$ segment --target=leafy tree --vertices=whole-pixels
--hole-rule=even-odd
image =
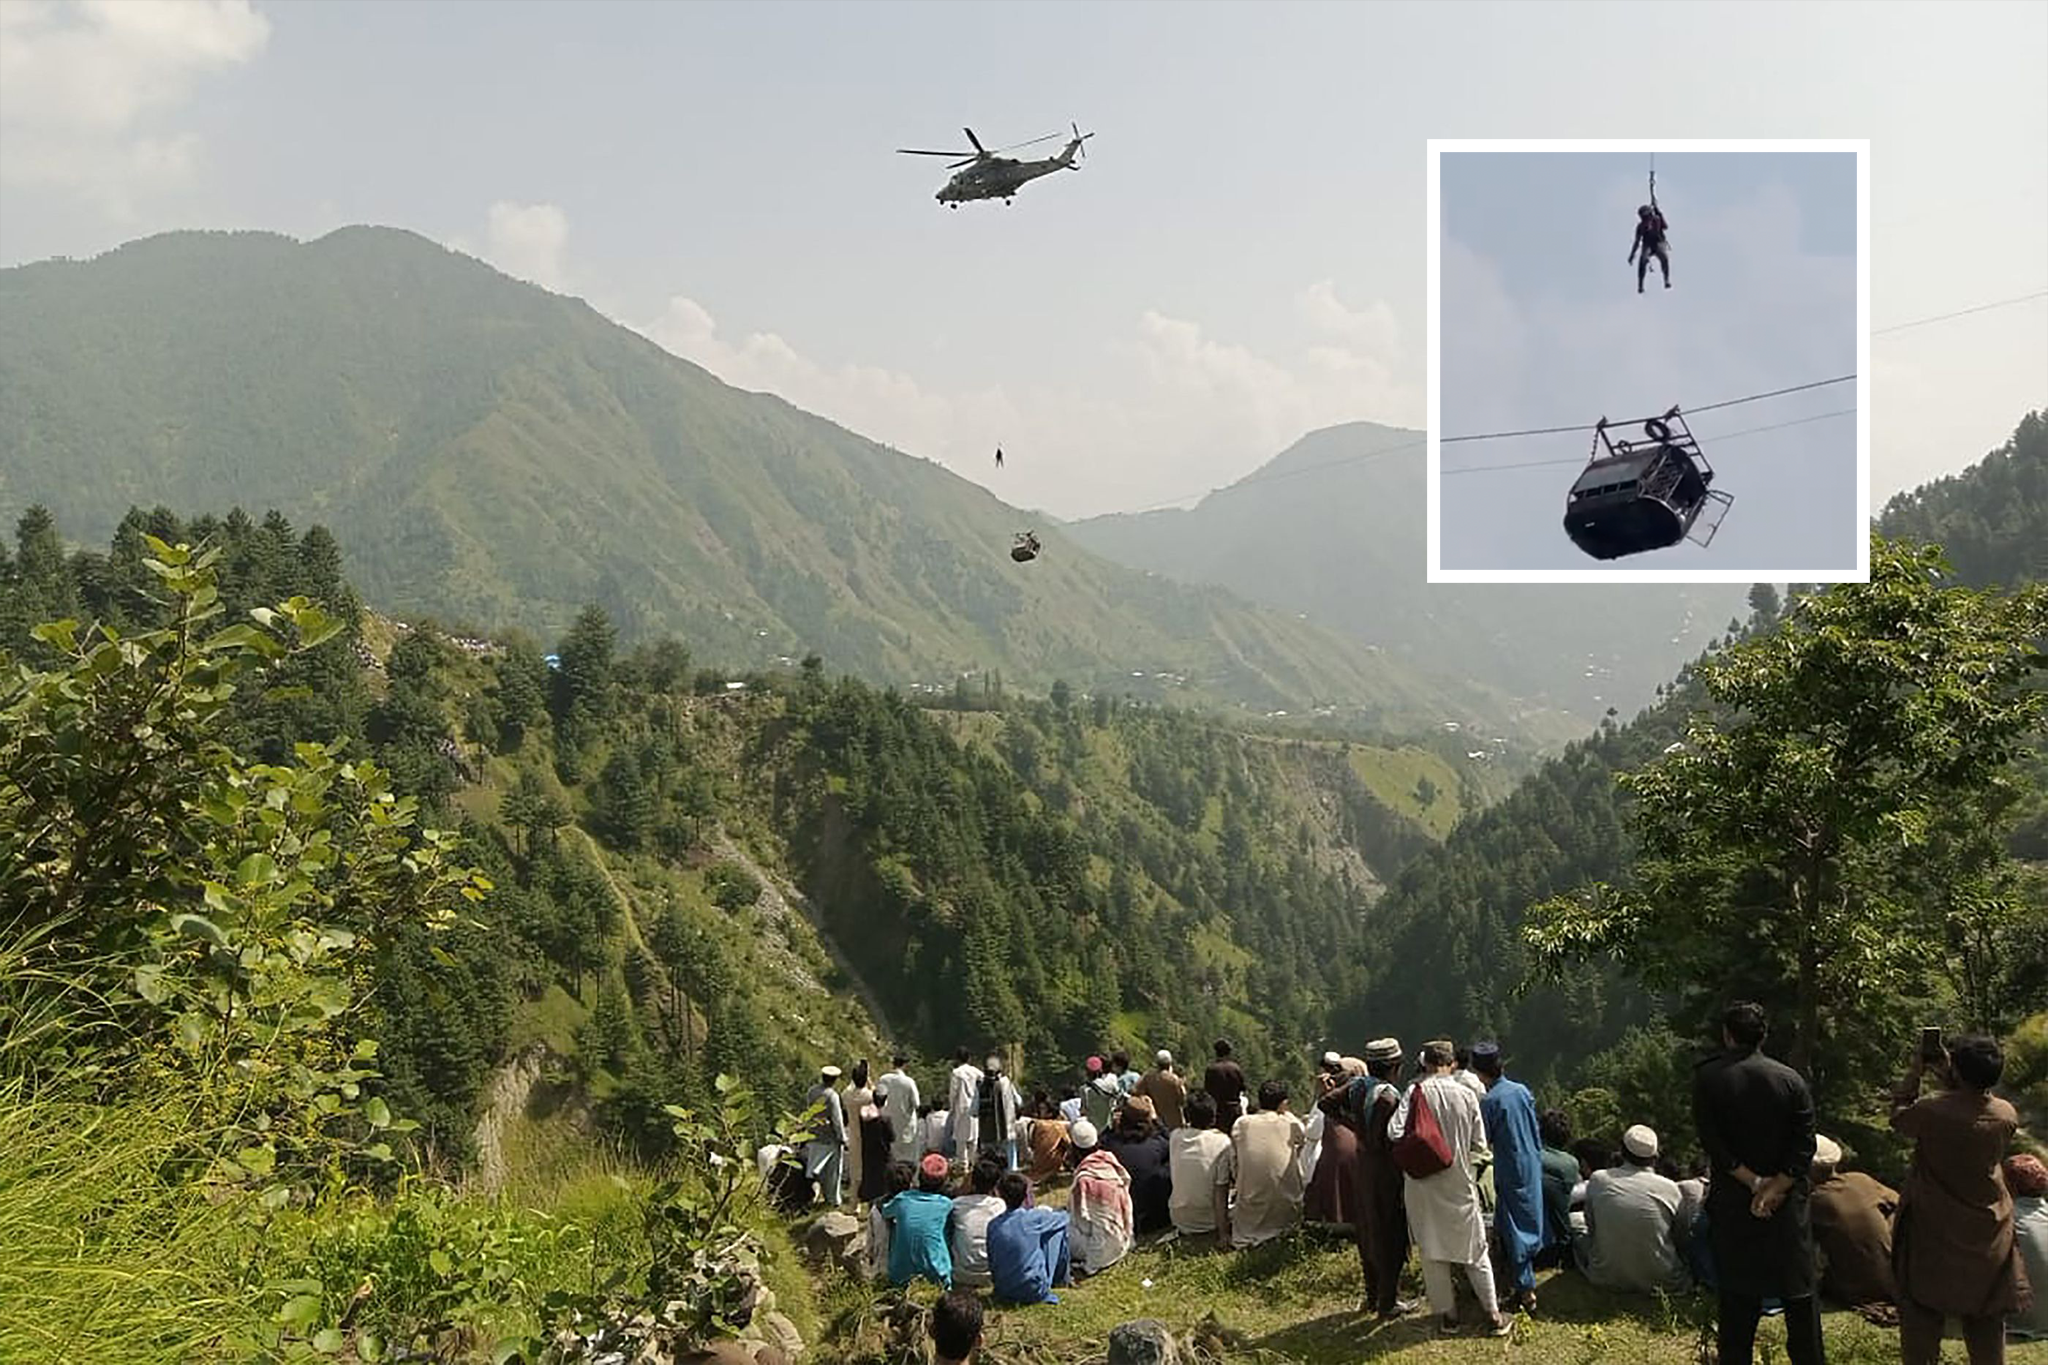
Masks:
[[[553,676],[552,712],[558,722],[603,720],[610,715],[616,631],[605,611],[594,604],[583,608],[559,647],[560,666]]]
[[[1697,1021],[1730,994],[1763,999],[1788,1016],[1787,1060],[1824,1086],[1866,1080],[1891,1057],[1906,1003],[1950,993],[1971,1025],[1994,1024],[1974,983],[1972,937],[1988,915],[2005,921],[2029,914],[1997,838],[2019,794],[2012,760],[2048,708],[2038,641],[2048,634],[2048,590],[2033,586],[2004,596],[1947,585],[1941,551],[1873,537],[1871,580],[1802,597],[1778,629],[1749,638],[1702,664],[1697,674],[1724,718],[1695,717],[1683,746],[1621,779],[1634,802],[1630,824],[1638,852],[1633,886],[1598,885],[1536,906],[1524,935],[1547,964],[1610,954],[1674,1000],[1676,1018]]]
[[[57,1009],[67,1020],[36,1060],[57,1073],[85,1065],[111,1092],[136,1083],[169,1087],[193,1107],[187,1159],[213,1180],[262,1186],[272,1205],[332,1183],[354,1159],[390,1160],[382,1135],[407,1129],[375,1091],[377,1042],[356,1033],[364,991],[403,928],[451,924],[463,897],[479,898],[488,883],[450,860],[453,836],[417,828],[414,801],[396,797],[375,765],[342,762],[332,745],[300,744],[290,765],[248,764],[220,742],[239,686],[332,638],[341,624],[301,597],[252,614],[254,622],[218,628],[217,546],[198,554],[149,537],[147,566],[169,592],[170,625],[126,638],[104,622],[88,637],[69,619],[38,626],[38,637],[61,661],[55,670],[21,669],[0,685],[0,900],[35,937],[34,969],[13,985],[11,1007],[34,1019]]]

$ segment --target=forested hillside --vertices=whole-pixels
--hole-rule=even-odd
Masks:
[[[1741,720],[1740,709],[1710,700],[1694,666],[1683,669],[1665,697],[1627,724],[1612,723],[1545,764],[1508,798],[1466,823],[1404,871],[1374,910],[1367,988],[1338,1015],[1342,1032],[1430,1029],[1462,1037],[1494,1033],[1510,1041],[1524,1074],[1537,1078],[1593,1077],[1648,1093],[1647,1079],[1661,1076],[1669,1095],[1684,1072],[1675,1056],[1694,1046],[1700,1001],[1687,996],[1676,1039],[1657,1031],[1685,992],[1651,996],[1615,966],[1598,960],[1567,967],[1555,985],[1533,985],[1539,962],[1524,933],[1530,907],[1594,884],[1628,885],[1634,872],[1627,821],[1633,802],[1617,778],[1684,749],[1689,718],[1700,714],[1727,725]],[[1892,502],[1879,526],[1885,536],[1954,538],[1954,585],[1991,588],[2037,580],[2048,539],[2048,427],[2039,413],[2027,415],[2007,445],[1964,473]],[[2012,773],[2019,799],[1994,825],[2011,854],[2039,860],[2048,849],[2048,771],[2037,730],[2033,749]],[[2048,990],[2048,969],[2038,939],[1999,931],[2001,977],[2012,1009]],[[1769,587],[1758,587],[1741,637],[1763,641],[1797,627],[1786,620],[1809,590],[1794,589],[1783,603]],[[2041,919],[2048,894],[2037,880],[2008,888],[2013,910]],[[1842,602],[1901,602],[1910,574],[1888,589],[1837,587]],[[1925,1010],[1949,1009],[1934,985],[1922,983]]]
[[[457,626],[559,634],[584,602],[600,603],[629,644],[674,633],[726,667],[760,667],[818,652],[833,667],[879,683],[949,686],[963,672],[992,672],[1041,693],[1056,680],[1156,699],[1222,701],[1260,712],[1328,706],[1365,729],[1433,730],[1445,719],[1560,738],[1557,720],[1517,723],[1504,699],[1451,670],[1440,679],[1330,630],[1211,588],[1188,587],[1107,562],[1046,527],[1044,556],[1020,566],[1006,552],[1025,515],[936,465],[872,443],[770,396],[737,391],[594,312],[400,230],[351,227],[306,244],[269,233],[167,233],[87,261],[49,261],[0,271],[0,510],[45,503],[85,542],[103,542],[131,504],[278,507],[331,528],[366,601],[401,618],[428,613]]]
[[[1312,432],[1255,472],[1189,508],[1095,517],[1065,527],[1074,540],[1114,560],[1190,583],[1215,584],[1343,631],[1418,669],[1457,671],[1544,707],[1571,711],[1582,735],[1610,706],[1633,712],[1741,611],[1743,589],[1735,585],[1430,585],[1426,580],[1426,465],[1423,433],[1358,422]]]
[[[394,933],[370,998],[391,1104],[420,1120],[436,1154],[462,1163],[488,1069],[528,1041],[574,1056],[600,1119],[643,1141],[658,1138],[661,1097],[696,1095],[722,1069],[794,1101],[812,1067],[901,1045],[934,1059],[960,1044],[1014,1048],[1026,1074],[1050,1079],[1104,1048],[1199,1050],[1216,1034],[1233,1036],[1249,1066],[1303,1072],[1336,998],[1357,988],[1346,952],[1382,882],[1484,795],[1457,745],[1393,747],[1234,732],[1201,717],[1056,685],[1049,701],[1007,697],[993,684],[921,705],[823,671],[822,662],[730,680],[671,639],[624,650],[602,609],[587,607],[559,644],[556,668],[530,640],[452,639],[424,620],[400,628],[361,609],[324,528],[298,535],[282,515],[182,521],[166,510],[124,518],[107,553],[64,553],[52,518],[33,508],[0,566],[0,644],[29,665],[58,665],[63,652],[29,634],[31,622],[67,618],[131,632],[167,624],[146,568],[146,540],[219,544],[218,598],[225,620],[302,592],[330,609],[341,629],[235,700],[222,734],[247,759],[283,763],[300,741],[334,742],[375,757],[430,822],[460,828],[460,855],[494,885],[465,922],[447,931]]]

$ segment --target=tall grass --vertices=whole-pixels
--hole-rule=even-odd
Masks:
[[[42,1365],[178,1362],[206,1359],[225,1328],[247,1313],[238,1296],[241,1228],[232,1206],[208,1203],[191,1185],[165,1175],[189,1137],[192,1112],[173,1094],[107,1099],[93,1088],[103,1080],[91,1057],[75,1051],[78,1015],[93,999],[89,975],[76,964],[46,969],[49,931],[16,929],[0,941],[0,1362]]]
[[[0,1362],[46,1365],[187,1362],[211,1358],[224,1330],[240,1322],[250,1310],[238,1292],[245,1226],[230,1205],[208,1203],[193,1186],[162,1179],[186,1131],[186,1109],[172,1097],[104,1105],[81,1099],[47,1097],[12,1079],[0,1083]]]

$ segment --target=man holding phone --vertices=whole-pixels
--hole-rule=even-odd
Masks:
[[[1960,1320],[1971,1365],[1999,1365],[2004,1359],[2004,1318],[2029,1306],[2030,1289],[2015,1241],[2014,1205],[2001,1166],[2019,1122],[2012,1104],[1990,1093],[2002,1075],[2003,1051],[1992,1037],[1957,1037],[1944,1045],[1939,1029],[1927,1029],[1892,1100],[1892,1127],[1916,1143],[1895,1221],[1893,1262],[1898,1284],[1903,1365],[1937,1365],[1947,1317]],[[1945,1087],[1935,1095],[1920,1095],[1923,1076],[1931,1071]]]
[[[1700,1142],[1712,1165],[1706,1205],[1718,1284],[1718,1365],[1753,1365],[1755,1338],[1764,1300],[1776,1297],[1784,1303],[1788,1354],[1793,1365],[1824,1365],[1825,1357],[1817,1295],[1818,1270],[1809,1215],[1810,1172],[1816,1148],[1815,1110],[1807,1083],[1795,1070],[1760,1052],[1768,1024],[1761,1005],[1745,1001],[1730,1006],[1722,1015],[1724,1053],[1701,1064],[1694,1082],[1694,1112]]]

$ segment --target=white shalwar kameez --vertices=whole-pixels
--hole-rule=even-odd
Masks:
[[[890,1159],[915,1163],[921,1155],[921,1135],[917,1129],[917,1110],[921,1102],[918,1088],[914,1079],[901,1070],[894,1070],[881,1076],[878,1086],[887,1095],[883,1109],[892,1124],[894,1135]]]
[[[950,1074],[948,1108],[952,1118],[953,1160],[972,1162],[975,1157],[978,1134],[978,1110],[979,1088],[983,1078],[982,1070],[970,1063],[961,1063]]]
[[[1466,1085],[1447,1074],[1427,1076],[1408,1089],[1387,1126],[1388,1139],[1397,1142],[1407,1131],[1415,1090],[1422,1089],[1451,1151],[1451,1165],[1427,1178],[1404,1177],[1406,1208],[1411,1234],[1422,1262],[1423,1276],[1432,1311],[1442,1318],[1456,1315],[1453,1267],[1462,1267],[1489,1319],[1498,1313],[1497,1293],[1488,1254],[1486,1227],[1472,1163],[1474,1149],[1483,1139],[1483,1124],[1478,1099]]]

